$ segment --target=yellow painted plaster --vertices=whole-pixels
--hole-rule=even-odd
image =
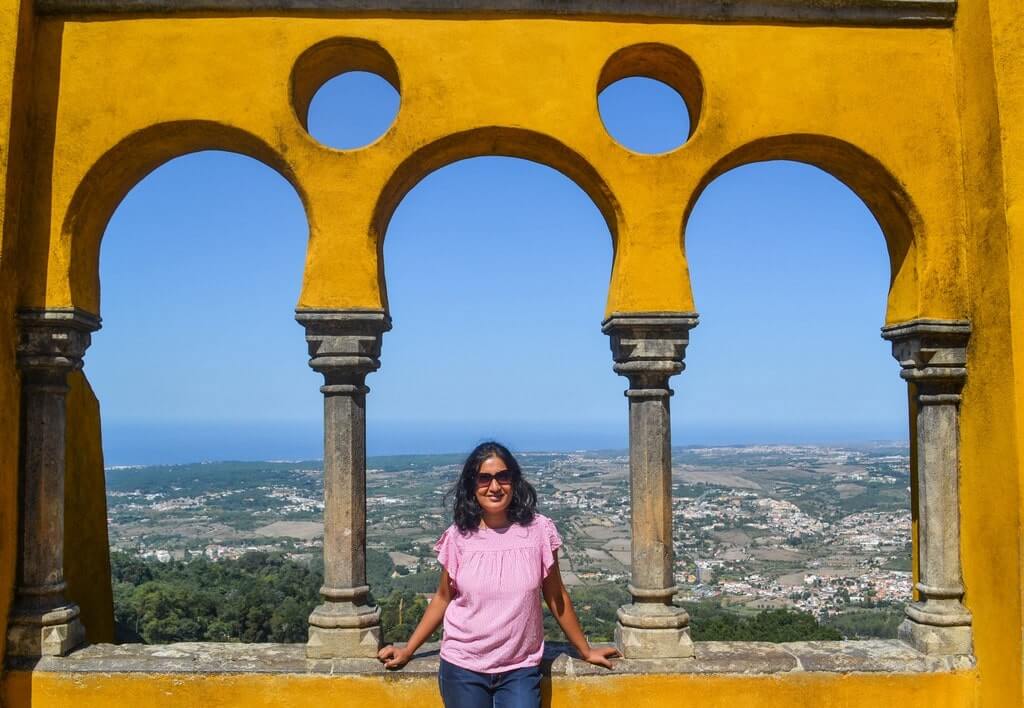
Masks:
[[[0,634],[5,637],[8,614],[15,585],[18,513],[17,509],[20,400],[20,383],[15,364],[16,327],[14,314],[19,297],[19,287],[24,275],[17,266],[22,186],[28,160],[26,151],[32,69],[31,60],[34,19],[29,2],[22,0],[0,0]],[[0,666],[4,658],[6,648],[0,645]]]
[[[994,45],[989,10],[999,3],[961,3],[955,34],[957,58],[957,100],[962,112],[965,202],[970,205],[966,260],[971,303],[972,339],[968,354],[969,374],[962,407],[961,451],[961,550],[964,568],[965,602],[974,615],[974,640],[983,680],[978,688],[983,705],[1024,705],[1022,692],[1020,500],[1021,480],[1019,414],[1012,391],[1019,390],[1022,372],[1015,358],[1014,339],[1020,340],[1021,318],[1011,310],[1011,293],[1022,286],[1021,273],[1012,273],[1008,256],[1007,216],[1003,172],[1006,161],[1000,138],[1000,126],[1011,115],[1001,115],[995,78]],[[1001,579],[1009,574],[1014,580],[1005,584]]]
[[[965,314],[960,282],[964,215],[959,190],[950,190],[950,175],[960,174],[951,35],[948,31],[648,24],[523,20],[232,18],[128,19],[107,22],[48,20],[40,38],[59,57],[59,96],[39,109],[53,114],[52,172],[40,175],[36,187],[49,193],[49,209],[35,220],[35,239],[49,243],[45,277],[24,294],[25,304],[99,309],[98,244],[107,219],[125,193],[147,172],[171,157],[202,148],[243,151],[275,167],[295,185],[306,207],[311,233],[300,308],[386,307],[379,252],[389,217],[404,193],[428,172],[457,159],[484,154],[508,154],[544,162],[574,178],[603,211],[615,240],[615,258],[607,302],[607,311],[694,310],[681,238],[686,212],[701,188],[726,167],[763,159],[808,160],[844,178],[872,207],[887,232],[895,269],[888,319]],[[637,155],[614,143],[602,126],[596,106],[597,87],[608,58],[625,46],[659,43],[685,53],[699,70],[704,102],[693,135],[683,147],[663,155]],[[381,65],[393,62],[402,96],[401,110],[392,128],[370,148],[348,151],[327,149],[306,134],[292,96],[309,96],[307,72],[323,75],[323,62],[296,63],[311,47],[354,39],[379,47]],[[652,74],[676,72],[666,59],[649,67]],[[227,48],[246,46],[244,62]]]
[[[961,521],[966,603],[973,614],[977,671],[964,674],[737,677],[622,677],[554,682],[551,704],[674,705],[691,695],[703,706],[1016,706],[1024,703],[1021,519],[1024,515],[1024,415],[1024,132],[1024,29],[1016,0],[961,2],[954,29],[874,29],[485,18],[208,17],[33,19],[18,0],[0,0],[0,182],[6,190],[0,224],[0,583],[0,628],[5,622],[14,582],[18,402],[13,308],[74,306],[99,313],[98,252],[107,220],[122,198],[148,171],[182,153],[223,148],[251,155],[276,169],[295,186],[307,211],[310,234],[300,308],[387,307],[381,247],[389,218],[404,194],[429,172],[461,158],[498,153],[540,161],[564,172],[589,194],[608,221],[616,252],[606,305],[608,312],[695,309],[683,246],[686,217],[705,186],[726,170],[762,159],[796,159],[815,164],[842,179],[864,199],[884,229],[893,269],[886,321],[897,322],[919,316],[971,318],[974,328],[962,415]],[[2,695],[9,706],[118,705],[308,705],[335,694],[367,702],[437,704],[434,682],[377,677],[52,675],[7,674]],[[654,43],[666,48],[642,67],[701,100],[692,136],[681,149],[657,157],[630,153],[606,135],[596,110],[596,89],[617,72],[605,64],[629,46]],[[327,149],[306,134],[299,116],[319,81],[348,67],[378,70],[401,89],[402,107],[394,126],[374,144],[356,152]],[[82,378],[69,408],[69,431],[83,464],[71,463],[68,474],[88,491],[67,510],[69,521],[99,519],[99,414]],[[808,338],[808,356],[836,356],[838,372],[844,352],[818,351],[809,323],[791,323],[794,335]],[[107,580],[106,549],[95,543],[79,559]],[[83,587],[68,568],[75,594]]]
[[[590,708],[619,707],[651,708],[691,704],[709,708],[842,708],[897,705],[903,708],[966,708],[975,705],[976,676],[971,672],[933,675],[793,674],[766,677],[659,675],[556,679],[542,684],[543,704],[552,708],[583,706]],[[112,706],[145,706],[149,708],[301,708],[335,700],[347,706],[441,706],[436,680],[424,678],[407,679],[399,675],[364,677],[238,675],[168,675],[90,674],[70,675],[12,672],[3,692],[10,706],[105,708]]]
[[[1006,0],[993,0],[990,4],[990,17],[993,73],[1000,142],[1003,202],[1000,211],[1005,214],[1007,232],[1009,271],[1008,295],[1010,306],[1010,328],[1009,347],[1004,346],[1002,354],[1012,360],[1014,400],[1015,438],[1018,477],[1017,489],[1021,504],[1018,518],[1024,518],[1024,492],[1018,476],[1024,468],[1024,131],[1020,130],[1024,122],[1024,17],[1018,3]],[[1018,640],[1018,651],[1012,655],[1017,663],[1017,682],[1024,682],[1024,673],[1018,669],[1024,658]],[[1024,547],[1018,536],[1017,551],[1021,566],[1024,567]],[[1020,607],[1024,583],[1017,587],[1015,599]],[[1020,701],[1024,704],[1024,686]]]

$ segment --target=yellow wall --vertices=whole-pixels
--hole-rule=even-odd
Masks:
[[[951,674],[925,675],[882,675],[858,674],[836,675],[783,675],[771,677],[658,675],[561,679],[542,685],[542,692],[552,708],[584,706],[588,708],[618,708],[623,705],[640,708],[692,705],[711,708],[848,708],[855,706],[899,706],[903,708],[962,708],[975,705],[976,676],[970,672]],[[242,706],[249,708],[303,708],[333,701],[346,706],[441,706],[435,679],[405,679],[398,675],[385,677],[226,675],[205,676],[92,674],[75,676],[14,672],[5,686],[5,695],[10,706],[74,706],[78,708],[109,708],[113,706],[145,706],[149,708],[224,708]]]
[[[30,2],[19,0],[0,0],[0,631],[5,637],[8,614],[14,591],[18,517],[16,500],[18,491],[17,461],[19,442],[20,385],[15,366],[16,329],[14,318],[22,274],[16,266],[21,193],[27,161],[25,152],[30,100],[31,56],[34,20]],[[5,647],[0,645],[0,663],[4,658]]]
[[[1006,219],[1009,267],[1009,295],[1011,328],[1009,343],[1012,349],[1005,353],[1012,357],[1013,386],[1006,389],[1015,392],[1014,400],[1015,434],[1018,473],[1024,469],[1024,132],[1021,128],[1024,123],[1024,49],[1024,17],[1018,3],[1007,0],[993,0],[990,4],[990,21],[992,29],[992,48],[1000,143],[1002,155],[999,165],[1002,170],[1003,203],[999,206]],[[1021,665],[1024,657],[1019,644],[1014,655],[1017,665],[1007,669],[1016,673],[1017,681],[1024,681]],[[1017,491],[1021,498],[1018,519],[1024,518],[1024,493],[1018,477]],[[1016,548],[1020,562],[1024,567],[1024,549],[1019,538]],[[1014,598],[1019,604],[1024,591],[1024,584],[1018,584]]]
[[[969,220],[967,264],[971,289],[971,318],[974,328],[969,355],[969,377],[963,401],[961,494],[962,548],[967,594],[964,600],[975,616],[974,633],[979,658],[984,657],[985,679],[979,689],[985,705],[1022,705],[1021,580],[1021,441],[1020,414],[1012,393],[1017,390],[1019,400],[1024,371],[1020,363],[1023,349],[1021,312],[1011,310],[1011,297],[1020,298],[1024,271],[1013,272],[1008,254],[1007,205],[1003,169],[1014,169],[1002,141],[1008,127],[1024,116],[1018,104],[1016,116],[1000,108],[994,53],[1006,52],[994,41],[989,8],[996,9],[999,3],[962,3],[955,36],[958,59],[958,99],[964,136],[965,186]],[[1006,576],[1011,576],[1015,592],[1007,592]]]
[[[486,153],[510,154],[549,163],[581,183],[607,218],[617,244],[607,311],[694,310],[680,238],[688,207],[711,178],[732,166],[761,159],[792,158],[814,162],[845,180],[868,201],[887,232],[895,269],[888,319],[893,322],[917,315],[962,316],[967,310],[960,278],[965,218],[961,192],[950,189],[950,176],[961,173],[951,33],[946,30],[662,25],[526,20],[315,19],[254,17],[197,19],[127,19],[108,22],[45,20],[39,41],[59,57],[60,97],[40,99],[39,108],[55,126],[53,140],[39,149],[53,171],[39,173],[33,190],[49,196],[49,209],[33,223],[33,244],[50,244],[49,253],[33,252],[31,267],[48,273],[23,293],[24,304],[100,309],[96,262],[100,237],[110,214],[130,187],[161,162],[190,150],[225,147],[266,161],[293,182],[307,209],[311,237],[300,307],[380,307],[386,304],[379,257],[381,235],[397,202],[423,175],[453,160]],[[658,156],[636,155],[618,146],[602,128],[595,102],[605,62],[620,48],[653,41],[686,51],[700,70],[704,100],[694,134],[683,148]],[[393,58],[402,95],[402,108],[393,128],[368,150],[326,150],[305,133],[291,99],[341,50],[330,50],[332,38],[356,37],[376,45],[377,63]],[[667,77],[675,71],[668,58],[653,72]],[[224,47],[246,47],[244,62]],[[327,41],[320,56],[307,50]],[[335,58],[337,72],[349,65]]]
[[[224,16],[34,19],[13,0],[0,0],[0,185],[7,190],[0,227],[0,541],[0,627],[5,622],[13,585],[16,514],[17,394],[12,316],[15,306],[101,308],[97,258],[107,219],[128,190],[150,170],[181,153],[226,148],[256,157],[281,172],[296,188],[307,211],[310,235],[300,308],[387,307],[380,243],[391,214],[403,195],[425,174],[455,160],[482,154],[514,155],[547,163],[575,179],[603,212],[616,243],[607,311],[700,310],[692,299],[683,238],[687,214],[705,186],[727,169],[762,159],[799,159],[829,170],[859,193],[885,230],[894,272],[885,321],[921,317],[970,318],[974,327],[962,413],[962,552],[967,605],[974,617],[976,672],[955,675],[612,678],[554,682],[555,703],[567,704],[577,690],[596,706],[627,694],[636,705],[653,705],[693,691],[703,705],[850,706],[921,705],[999,708],[1024,704],[1024,549],[1022,545],[1024,438],[1024,81],[1024,22],[1016,0],[961,2],[953,29],[721,25],[477,17]],[[339,691],[437,702],[433,682],[286,676],[186,677],[8,675],[4,691],[10,705],[198,705],[201,684],[204,705],[304,705]],[[69,405],[69,523],[88,529],[66,570],[92,637],[109,636],[109,590],[98,407],[83,378],[76,376]],[[618,146],[603,130],[595,105],[598,87],[643,64],[623,48],[658,42],[646,68],[700,102],[692,137],[682,148],[660,156],[637,155]],[[350,152],[323,148],[305,132],[300,117],[319,82],[349,68],[378,70],[400,88],[403,104],[394,126],[371,147]],[[812,323],[791,323],[793,335],[807,338],[808,356],[834,356],[840,372],[844,352],[817,351]],[[107,585],[90,586],[90,571]]]

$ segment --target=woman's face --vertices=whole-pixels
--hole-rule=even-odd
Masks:
[[[512,487],[511,480],[504,484],[498,481],[497,475],[504,472],[500,477],[507,477],[511,474],[503,460],[496,456],[492,456],[483,461],[479,468],[476,483],[476,498],[485,514],[497,514],[506,511],[511,502],[512,494]],[[484,481],[490,480],[488,484],[482,486],[481,476],[484,476]]]

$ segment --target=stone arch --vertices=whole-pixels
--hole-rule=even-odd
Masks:
[[[918,299],[915,255],[915,238],[924,231],[923,220],[903,186],[878,159],[850,143],[828,136],[809,134],[789,134],[758,139],[737,148],[715,163],[701,179],[684,211],[683,228],[684,249],[686,227],[693,209],[706,188],[718,177],[731,170],[748,164],[777,160],[790,160],[812,165],[830,174],[852,190],[865,204],[878,222],[886,241],[890,264],[890,285],[887,311],[890,319],[894,311],[915,311]]]
[[[883,339],[892,342],[892,351],[901,368],[901,377],[910,385],[908,427],[910,446],[910,507],[914,600],[907,605],[905,618],[898,629],[898,637],[925,655],[968,655],[972,653],[972,613],[964,604],[965,588],[961,563],[959,437],[962,392],[966,377],[971,324],[968,320],[924,317],[918,312],[921,295],[916,252],[929,235],[927,225],[904,186],[881,161],[847,142],[827,136],[794,134],[757,139],[735,150],[714,164],[702,179],[686,207],[683,230],[703,190],[719,176],[732,169],[751,163],[773,160],[791,160],[805,163],[827,172],[851,189],[870,210],[884,235],[890,262],[890,283]],[[946,271],[951,289],[958,287],[959,273]]]
[[[469,130],[444,137],[420,148],[405,159],[393,173],[379,195],[372,217],[371,234],[376,241],[378,254],[378,279],[382,301],[387,309],[386,277],[384,273],[383,240],[391,218],[403,198],[421,181],[433,172],[458,161],[475,157],[494,156],[521,158],[549,167],[565,175],[585,192],[601,213],[612,237],[613,261],[621,210],[615,197],[602,176],[582,155],[552,137],[525,129],[496,126]]]
[[[70,246],[70,256],[65,272],[56,275],[67,279],[72,302],[75,306],[98,314],[100,301],[99,256],[101,241],[110,218],[131,189],[149,174],[172,159],[203,150],[224,150],[255,159],[279,173],[296,191],[308,217],[309,210],[306,196],[292,170],[279,153],[257,137],[239,128],[211,121],[195,120],[154,125],[131,134],[105,153],[88,171],[72,197],[62,225],[61,236]]]

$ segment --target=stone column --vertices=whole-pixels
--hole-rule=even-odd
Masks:
[[[325,383],[320,389],[324,396],[324,584],[320,590],[323,601],[310,615],[307,657],[316,659],[362,657],[375,657],[381,642],[380,609],[369,604],[366,576],[366,484],[365,397],[369,390],[364,384],[366,375],[378,369],[382,334],[390,328],[390,319],[385,312],[368,310],[298,310],[295,317],[305,328],[312,368],[323,375]]]
[[[64,561],[64,503],[67,376],[83,366],[82,357],[90,342],[90,333],[99,329],[100,321],[93,315],[77,310],[37,310],[19,312],[20,333],[17,348],[17,362],[21,375],[22,398],[20,475],[19,542],[16,594],[7,631],[7,653],[13,656],[30,657],[65,654],[85,642],[85,632],[79,617],[79,607],[65,598]]]
[[[617,648],[626,658],[667,658],[692,657],[694,653],[686,611],[673,605],[672,598],[675,593],[671,478],[670,397],[669,378],[682,371],[689,330],[697,325],[696,313],[639,313],[635,314],[614,314],[603,323],[602,329],[610,338],[615,372],[628,378],[630,387],[625,393],[629,401],[632,556],[630,592],[633,602],[618,609],[615,636]]]
[[[961,602],[964,592],[961,573],[959,521],[959,409],[962,389],[967,375],[966,358],[970,327],[967,321],[922,319],[883,328],[881,336],[892,342],[894,356],[901,364],[901,376],[911,385],[917,407],[916,444],[916,473],[918,484],[918,546],[919,576],[916,585],[920,599],[908,605],[905,620],[899,628],[899,637],[925,654],[969,654],[971,650],[971,615]]]

